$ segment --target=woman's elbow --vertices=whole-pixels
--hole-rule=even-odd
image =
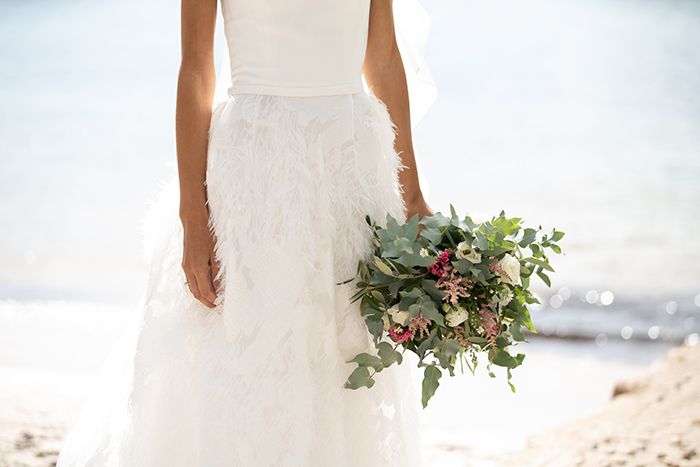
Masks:
[[[382,74],[403,71],[403,64],[399,48],[395,42],[379,47],[369,47],[365,56],[364,67],[365,71],[374,74]]]

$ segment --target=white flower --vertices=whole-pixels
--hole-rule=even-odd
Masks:
[[[505,290],[498,294],[498,298],[499,298],[498,304],[502,307],[506,306],[507,305],[512,301],[514,297],[513,293],[509,288],[505,288]]]
[[[520,262],[514,257],[508,254],[506,254],[496,265],[494,269],[503,282],[513,285],[521,285],[520,268]]]
[[[459,259],[464,259],[474,264],[481,262],[481,254],[474,250],[468,242],[462,241],[457,246],[457,250],[455,256]]]
[[[447,322],[450,327],[457,327],[468,319],[468,315],[466,311],[462,308],[454,308],[446,314],[446,318]]]
[[[425,248],[421,248],[419,251],[419,255],[422,257],[428,257],[429,255],[429,253],[427,249]]]
[[[408,323],[409,317],[409,311],[400,310],[396,304],[387,310],[387,311],[395,323],[404,326]]]

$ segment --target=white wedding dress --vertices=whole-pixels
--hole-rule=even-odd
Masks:
[[[209,138],[207,188],[213,229],[217,238],[216,253],[222,264],[223,291],[216,311],[202,306],[188,291],[181,268],[182,231],[177,216],[176,182],[165,189],[150,219],[151,270],[137,325],[122,341],[62,448],[57,467],[408,467],[421,465],[417,413],[420,398],[412,389],[407,365],[383,371],[372,389],[348,390],[342,386],[355,365],[347,363],[356,353],[373,349],[356,303],[348,304],[353,284],[337,285],[354,275],[358,261],[371,255],[371,234],[364,215],[383,221],[387,213],[403,219],[403,206],[397,182],[400,161],[394,149],[394,131],[386,107],[363,85],[361,71],[367,40],[370,0],[221,0],[230,58],[230,95],[214,107]]]

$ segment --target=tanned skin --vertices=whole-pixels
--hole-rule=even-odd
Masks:
[[[375,95],[386,105],[392,121],[396,127],[395,147],[405,168],[398,173],[408,220],[416,213],[421,217],[434,214],[423,197],[418,177],[412,139],[408,92],[405,72],[402,59],[396,41],[391,0],[372,0],[371,4],[368,42],[363,69],[365,79]]]
[[[214,251],[215,239],[210,229],[205,182],[206,176],[208,136],[216,78],[214,56],[214,35],[218,0],[181,0],[181,61],[178,79],[176,114],[176,136],[180,194],[180,216],[184,234],[182,264],[189,289],[195,298],[210,308],[214,308],[220,285],[214,280],[219,270]],[[418,180],[412,141],[408,95],[404,68],[395,38],[391,0],[371,0],[368,42],[363,70],[366,81],[376,96],[384,102],[396,127],[395,146],[404,167],[399,176],[407,219],[418,213],[420,217],[433,214],[424,199]]]

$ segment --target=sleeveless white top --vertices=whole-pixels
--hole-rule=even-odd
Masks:
[[[231,85],[228,95],[251,94],[293,96],[316,96],[362,92],[362,69],[367,43],[370,0],[221,0],[225,32],[230,57],[231,75]]]

